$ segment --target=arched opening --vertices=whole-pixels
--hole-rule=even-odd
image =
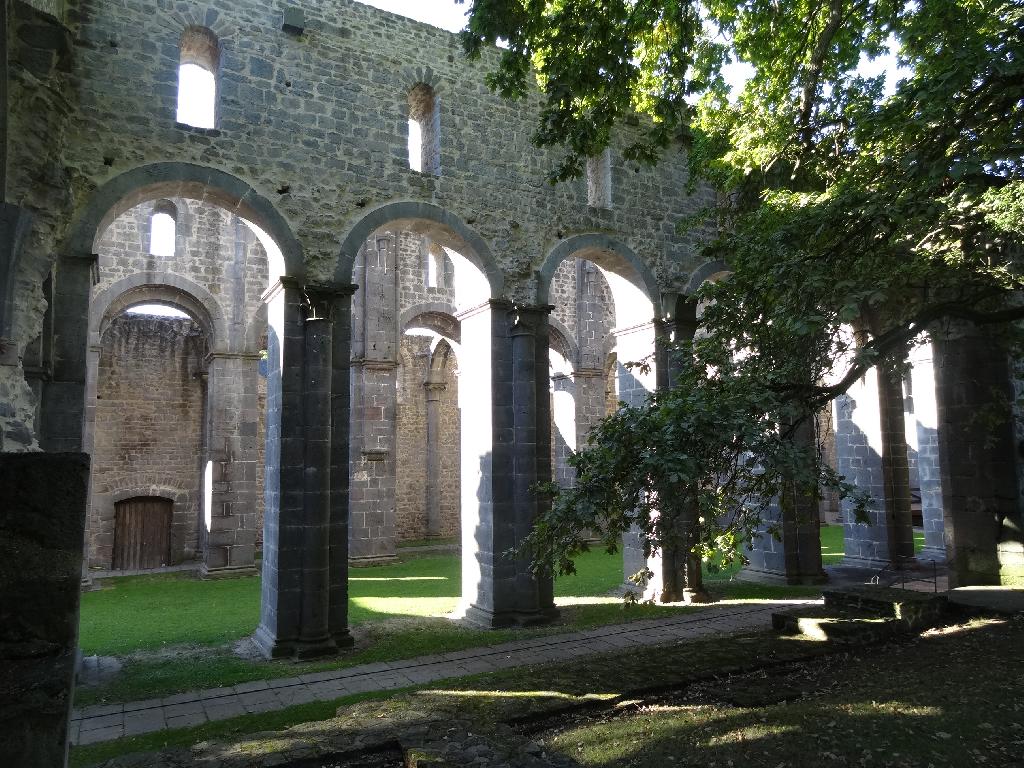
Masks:
[[[205,27],[189,26],[181,37],[178,76],[177,122],[199,128],[212,129],[216,127],[217,77],[220,61],[219,41],[212,31]]]
[[[565,241],[553,250],[541,267],[539,302],[553,305],[551,325],[561,327],[572,339],[576,361],[565,359],[570,345],[564,341],[551,344],[550,359],[552,401],[553,475],[563,487],[575,482],[567,462],[570,451],[583,446],[595,425],[621,403],[638,406],[656,389],[657,365],[645,373],[626,364],[652,358],[655,351],[655,306],[646,288],[654,279],[637,268],[642,264],[627,247],[597,235],[585,235]],[[662,581],[658,568],[646,560],[637,537],[628,535],[623,542],[623,573],[626,578],[649,566],[656,576],[645,588],[646,597],[661,597]]]
[[[280,251],[264,233],[272,253],[261,242],[261,229],[214,203],[184,196],[139,203],[120,212],[97,233],[98,281],[92,292],[88,363],[86,446],[94,455],[90,508],[88,561],[94,568],[111,568],[109,531],[111,500],[127,487],[163,487],[177,495],[168,565],[192,564],[205,572],[252,569],[263,516],[267,378],[260,375],[261,356],[252,337],[252,318],[266,316],[262,298],[269,285],[270,261],[282,261]],[[164,255],[147,246],[144,223],[152,211],[176,212],[179,248]]]
[[[168,296],[154,290],[131,297],[131,293],[107,311],[98,335],[98,347],[91,348],[93,375],[89,389],[95,393],[89,403],[92,468],[90,479],[86,556],[89,566],[96,570],[134,571],[193,563],[200,554],[200,529],[203,506],[203,486],[199,463],[207,398],[205,373],[210,346],[209,319],[192,315]]]
[[[433,87],[421,82],[411,88],[408,94],[408,148],[410,169],[426,174],[437,176],[441,173],[440,138],[441,127],[439,99]]]
[[[168,200],[161,200],[154,204],[149,221],[149,255],[164,257],[174,256],[176,247],[176,235],[178,211],[176,206]]]

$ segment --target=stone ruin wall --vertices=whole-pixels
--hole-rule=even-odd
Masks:
[[[203,377],[208,369],[206,354],[215,348],[243,348],[249,324],[254,322],[267,281],[267,255],[253,233],[239,218],[215,206],[177,197],[169,201],[176,207],[176,254],[171,257],[150,254],[150,220],[154,205],[140,204],[121,215],[109,226],[98,244],[99,280],[92,293],[96,298],[119,281],[146,273],[159,282],[164,274],[184,277],[209,292],[223,316],[232,339],[208,340],[199,324],[191,320],[124,314],[111,319],[102,337],[99,362],[89,534],[90,566],[110,568],[115,502],[134,489],[141,495],[164,496],[175,500],[171,558],[175,564],[197,557],[202,509],[202,440],[205,406]],[[262,540],[266,378],[256,375],[259,421],[257,475],[256,541]],[[175,295],[147,289],[138,296],[155,300]],[[257,347],[263,342],[263,328],[251,335]],[[166,472],[159,469],[166,459]]]
[[[397,430],[396,540],[400,542],[425,538],[427,534],[426,496],[427,492],[427,406],[425,387],[431,359],[430,339],[424,336],[406,335],[401,343],[401,361],[397,385]],[[439,436],[440,472],[437,480],[440,484],[441,537],[457,537],[460,530],[460,413],[458,405],[458,377],[454,354],[444,369],[444,389],[440,394],[439,410],[440,432]]]
[[[11,36],[11,200],[34,214],[33,229],[18,268],[13,336],[16,357],[38,335],[46,306],[41,286],[54,259],[65,248],[68,229],[100,185],[148,163],[188,163],[223,170],[249,183],[281,213],[303,249],[306,275],[313,280],[333,279],[343,236],[374,207],[396,201],[423,201],[442,207],[479,234],[505,276],[505,296],[527,303],[534,301],[531,275],[554,245],[575,233],[603,231],[631,248],[667,286],[681,287],[697,264],[696,247],[701,233],[677,231],[676,222],[702,208],[711,199],[706,189],[690,195],[685,186],[685,155],[675,150],[655,168],[640,168],[622,159],[619,150],[632,139],[628,125],[614,138],[611,156],[611,209],[589,207],[585,179],[550,187],[544,179],[559,154],[530,145],[539,99],[534,95],[519,103],[506,102],[485,88],[484,79],[500,52],[487,50],[479,62],[464,59],[457,35],[347,0],[297,4],[306,14],[306,32],[298,37],[281,31],[281,5],[265,0],[242,2],[116,4],[100,0],[84,0],[65,15],[67,26],[17,0]],[[176,124],[176,76],[183,30],[191,24],[210,28],[221,43],[216,130],[198,129]],[[440,176],[409,170],[406,144],[409,90],[422,82],[430,83],[439,97]],[[33,447],[36,400],[17,363],[0,367],[0,427],[6,451]],[[152,182],[172,186],[175,179],[156,176]]]
[[[171,565],[197,557],[199,520],[202,513],[202,427],[205,395],[203,377],[208,342],[200,326],[188,319],[126,314],[114,319],[102,337],[92,467],[88,554],[89,566],[110,569],[114,540],[114,502],[134,496],[159,496],[175,500],[171,539]]]

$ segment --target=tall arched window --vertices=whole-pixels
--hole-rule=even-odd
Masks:
[[[424,83],[419,83],[411,89],[408,96],[409,114],[409,133],[408,140],[409,164],[411,169],[427,174],[440,175],[440,112],[438,99],[433,87]]]
[[[150,219],[150,242],[149,253],[154,256],[171,257],[175,255],[177,208],[171,201],[164,200],[155,203]]]
[[[219,43],[215,35],[206,27],[189,26],[185,31],[181,39],[178,87],[177,122],[201,128],[214,128],[216,120],[217,86],[217,73],[220,61]]]

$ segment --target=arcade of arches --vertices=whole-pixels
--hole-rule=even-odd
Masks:
[[[557,158],[528,143],[537,115],[481,86],[499,51],[466,61],[455,35],[348,0],[282,6],[269,0],[135,3],[6,0],[3,111],[9,139],[0,162],[0,480],[8,490],[1,540],[31,541],[23,579],[4,588],[35,595],[40,562],[59,585],[77,584],[84,539],[87,567],[131,569],[198,560],[206,576],[252,572],[262,551],[260,646],[268,656],[317,656],[346,645],[348,565],[391,558],[401,540],[456,536],[461,544],[463,616],[486,627],[543,622],[553,614],[552,588],[506,554],[526,534],[544,502],[531,490],[540,481],[574,482],[566,460],[608,410],[671,384],[671,366],[658,339],[691,336],[699,329],[691,293],[729,268],[700,259],[701,232],[677,226],[713,200],[713,189],[686,186],[686,153],[674,149],[656,167],[642,168],[622,157],[632,129],[625,125],[585,179],[550,187],[544,177]],[[953,584],[999,583],[1001,568],[1022,566],[1018,437],[1011,424],[994,427],[971,417],[1000,397],[1013,402],[1012,366],[994,341],[965,326],[916,351],[905,382],[868,376],[838,402],[818,433],[840,471],[875,494],[870,523],[857,525],[846,508],[778,509],[780,537],[754,541],[745,577],[798,583],[822,580],[818,524],[843,521],[848,563],[876,568],[912,560],[915,514],[926,536],[926,558],[948,559]],[[667,600],[700,597],[699,567],[672,554],[651,564],[650,596]],[[210,80],[203,120],[179,121],[179,68],[198,66]],[[642,549],[625,541],[627,573],[645,566]],[[644,376],[624,364],[653,353],[656,365]],[[54,637],[74,643],[73,621],[57,622]]]

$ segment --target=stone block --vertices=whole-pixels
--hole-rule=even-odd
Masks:
[[[0,694],[0,761],[2,765],[56,768],[65,765],[75,663],[86,499],[89,465],[85,454],[0,453],[0,485],[4,490],[4,504],[0,511]]]

